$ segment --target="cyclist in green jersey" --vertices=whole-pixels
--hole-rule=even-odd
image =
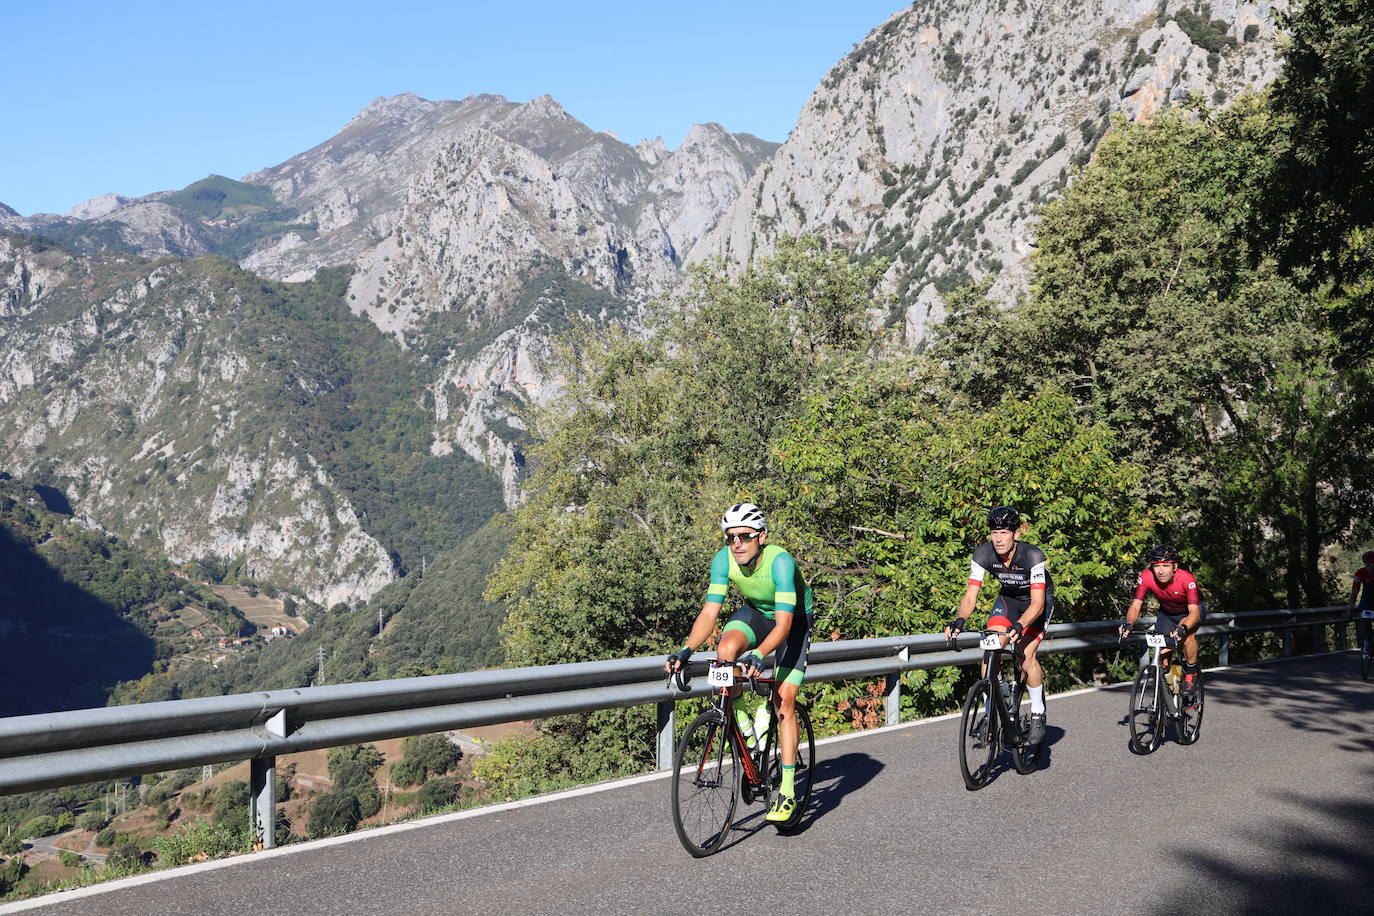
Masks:
[[[669,672],[677,671],[712,634],[727,595],[729,584],[733,582],[745,601],[724,627],[716,651],[719,659],[740,664],[746,677],[760,676],[763,669],[763,658],[776,651],[776,699],[782,767],[782,786],[765,818],[771,822],[786,822],[792,818],[796,808],[794,786],[799,732],[795,716],[795,700],[805,672],[813,610],[813,593],[789,552],[768,543],[764,512],[751,503],[741,503],[727,509],[720,522],[727,542],[713,558],[709,588],[700,612],[682,649],[668,657],[666,667]]]

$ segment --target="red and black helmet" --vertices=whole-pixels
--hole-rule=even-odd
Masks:
[[[1179,558],[1177,550],[1170,545],[1161,543],[1153,546],[1150,550],[1148,556],[1148,561],[1150,564],[1168,562],[1177,563]]]

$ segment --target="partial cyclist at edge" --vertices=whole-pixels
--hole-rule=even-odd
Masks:
[[[973,551],[968,585],[954,618],[943,630],[947,639],[963,630],[975,608],[977,597],[986,577],[991,574],[999,584],[999,593],[989,616],[988,629],[1006,634],[1000,641],[1005,648],[1013,639],[1018,643],[1031,705],[1030,727],[1026,739],[1027,744],[1038,744],[1044,739],[1047,720],[1042,669],[1036,654],[1054,610],[1053,586],[1043,549],[1020,540],[1022,522],[1018,512],[1010,506],[998,506],[989,511],[987,521],[990,538]]]
[[[723,628],[716,654],[723,661],[739,663],[745,677],[757,677],[763,674],[764,658],[777,651],[774,694],[779,722],[779,741],[782,763],[781,784],[765,820],[780,823],[790,821],[796,812],[795,785],[799,732],[795,711],[796,698],[805,673],[813,611],[813,594],[791,554],[777,545],[768,544],[765,514],[752,503],[742,503],[729,507],[719,521],[727,543],[713,557],[707,596],[682,649],[667,658],[666,669],[672,673],[687,663],[694,651],[710,639],[732,582],[744,600]]]
[[[1354,573],[1349,604],[1352,611],[1357,613],[1374,609],[1374,550],[1362,553],[1361,561],[1364,565]],[[1358,645],[1363,647],[1368,637],[1372,621],[1361,616],[1356,618]]]
[[[1177,550],[1167,544],[1157,544],[1150,550],[1146,568],[1141,571],[1133,598],[1120,629],[1121,636],[1126,636],[1140,616],[1146,596],[1151,595],[1159,602],[1153,633],[1172,636],[1182,644],[1184,657],[1181,693],[1188,698],[1196,696],[1199,673],[1197,629],[1206,616],[1206,609],[1195,577],[1188,571],[1179,567]]]

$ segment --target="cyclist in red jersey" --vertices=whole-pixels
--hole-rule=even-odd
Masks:
[[[1350,607],[1353,612],[1374,609],[1374,550],[1364,552],[1361,558],[1363,566],[1355,572],[1350,600]],[[1363,645],[1366,633],[1370,625],[1370,621],[1361,617],[1357,617],[1357,634],[1360,645]]]
[[[1121,635],[1126,635],[1139,617],[1146,595],[1154,595],[1159,607],[1153,632],[1174,636],[1182,643],[1185,658],[1182,690],[1185,695],[1194,696],[1199,672],[1197,630],[1206,613],[1196,581],[1191,573],[1178,567],[1178,554],[1170,545],[1158,544],[1150,551],[1148,565],[1140,574],[1134,596],[1121,627]]]

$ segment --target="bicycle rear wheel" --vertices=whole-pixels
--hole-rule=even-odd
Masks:
[[[1159,683],[1159,668],[1151,664],[1140,671],[1131,690],[1128,720],[1130,731],[1129,746],[1137,754],[1149,754],[1158,748],[1163,733],[1164,717],[1160,708]]]
[[[793,816],[786,821],[776,824],[778,831],[783,832],[795,829],[801,822],[808,806],[815,779],[815,745],[814,736],[807,708],[800,703],[795,703],[798,728],[798,744],[794,782],[794,797],[796,808]],[[778,722],[776,712],[772,714],[769,732],[768,768],[770,788],[776,792],[781,783],[781,752],[778,737]]]
[[[1371,638],[1367,634],[1361,641],[1361,675],[1363,680],[1369,681],[1371,673],[1371,666],[1374,661],[1371,650]]]
[[[964,702],[961,717],[959,756],[962,776],[968,790],[981,789],[989,780],[998,745],[998,724],[995,712],[989,704],[989,685],[987,680],[980,680],[971,687]]]
[[[740,788],[738,751],[730,737],[723,714],[717,709],[710,709],[700,715],[689,724],[680,741],[675,755],[671,795],[675,830],[684,848],[695,857],[708,856],[722,845],[729,831]]]
[[[1025,775],[1034,771],[1037,767],[1042,743],[1031,745],[1012,742],[1010,751],[1015,768],[1019,774]],[[1010,721],[1017,723],[1018,740],[1028,732],[1030,719],[1021,717],[1020,712],[1022,701],[1027,693],[1027,689],[1024,683],[1017,683],[1014,688],[1008,717]]]
[[[1180,717],[1177,723],[1178,742],[1183,745],[1191,745],[1199,739],[1204,706],[1204,685],[1199,674],[1196,685],[1196,694],[1192,700],[1186,701],[1180,696]]]

